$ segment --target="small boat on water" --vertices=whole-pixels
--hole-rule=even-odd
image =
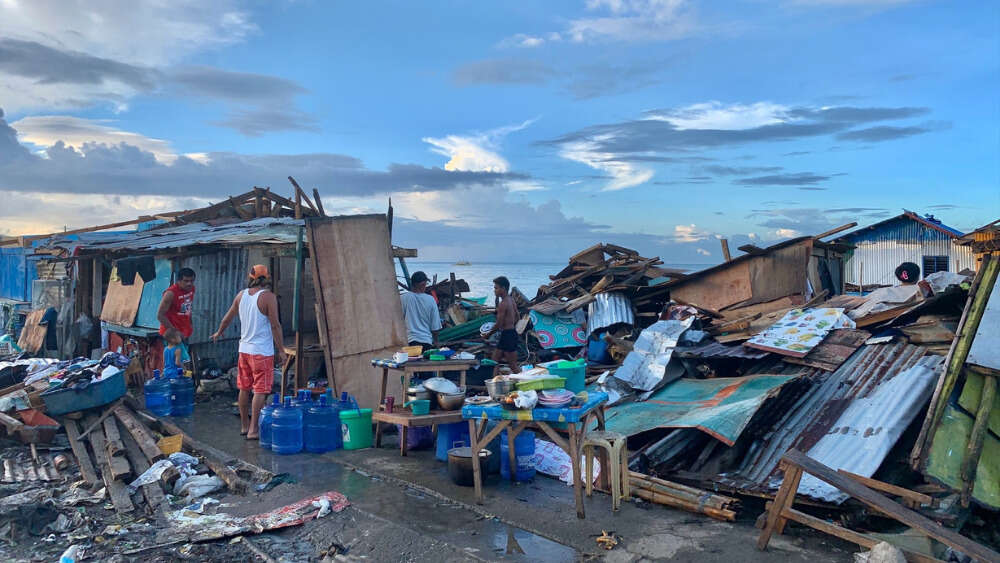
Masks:
[[[456,266],[470,266],[471,262],[464,260],[460,260],[453,264]]]

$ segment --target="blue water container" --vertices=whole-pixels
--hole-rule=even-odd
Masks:
[[[300,407],[292,405],[292,399],[287,395],[284,399],[284,404],[273,411],[271,425],[272,432],[271,441],[271,448],[274,453],[285,455],[299,453],[303,446],[303,413]]]
[[[314,405],[311,392],[308,390],[298,390],[296,397],[292,401],[292,406],[299,406],[303,411],[304,414],[308,409]]]
[[[515,475],[517,481],[526,481],[532,479],[535,475],[535,469],[532,460],[535,448],[535,434],[531,431],[523,431],[517,435],[514,443],[516,464]],[[502,432],[500,447],[501,476],[505,479],[510,479],[509,454],[509,441],[507,431]]]
[[[144,387],[145,407],[152,413],[157,416],[167,416],[171,414],[171,393],[168,381],[161,378],[159,370],[154,370],[153,374],[153,378],[145,383]]]
[[[337,405],[337,406],[340,411],[349,410],[357,408],[356,401],[345,391],[341,393],[341,397]]]
[[[303,434],[304,450],[315,453],[321,453],[338,449],[342,447],[342,436],[339,417],[339,411],[334,407],[327,404],[326,395],[319,397],[319,402],[308,408],[304,413],[304,429]]]
[[[193,413],[194,397],[194,386],[192,378],[181,375],[168,381],[170,393],[170,407],[172,416],[189,416]]]
[[[469,426],[467,422],[458,422],[460,423],[442,424],[438,424],[438,430],[436,446],[436,457],[439,461],[448,462],[448,450],[453,448],[456,442],[462,442],[464,446],[470,446],[470,441]]]
[[[260,447],[267,449],[271,449],[272,435],[272,421],[274,412],[280,405],[280,400],[278,395],[274,393],[272,405],[265,405],[261,410],[258,416],[259,440]]]

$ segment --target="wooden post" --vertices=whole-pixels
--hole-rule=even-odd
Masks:
[[[783,481],[767,515],[766,523],[758,540],[757,547],[761,550],[765,549],[771,537],[774,532],[782,533],[786,519],[781,515],[786,508],[791,508],[802,474],[802,469],[792,464],[783,463],[785,471]]]
[[[723,256],[726,262],[731,261],[731,257],[730,250],[728,245],[728,241],[725,237],[720,240]]]
[[[99,258],[94,258],[92,261],[92,312],[94,319],[99,319],[102,311],[103,303],[103,261]]]
[[[997,389],[997,378],[990,375],[981,375],[984,379],[979,407],[977,411],[969,442],[964,455],[960,476],[963,482],[961,493],[961,505],[967,508],[970,504],[978,466],[986,436],[986,432]]]
[[[315,188],[313,188],[313,192],[314,198],[315,203],[320,216],[326,216],[325,211],[318,190]]]

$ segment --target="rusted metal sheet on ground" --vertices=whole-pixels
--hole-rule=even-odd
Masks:
[[[628,403],[610,409],[607,414],[607,428],[630,436],[657,428],[698,428],[726,444],[732,446],[755,413],[766,400],[778,393],[783,385],[794,379],[795,375],[771,375],[763,374],[738,378],[692,379],[677,380],[656,392],[647,401]]]
[[[803,358],[786,357],[783,361],[819,368],[828,371],[834,371],[842,365],[872,334],[866,331],[855,329],[838,329],[830,332],[822,342],[814,348]]]
[[[320,312],[321,330],[325,330],[327,346],[326,355],[328,368],[332,366],[333,381],[338,392],[347,391],[356,396],[362,407],[375,407],[378,400],[381,380],[380,371],[371,367],[370,360],[399,349],[406,344],[406,328],[393,265],[387,219],[386,215],[359,215],[327,218],[313,218],[306,222]]]

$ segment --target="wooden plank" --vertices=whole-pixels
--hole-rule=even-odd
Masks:
[[[3,472],[2,483],[11,483],[15,482],[15,478],[13,460],[8,458],[3,460]]]
[[[116,456],[124,454],[124,447],[116,419],[113,417],[104,418],[103,425],[106,439],[107,451],[110,456]]]
[[[370,365],[364,366],[375,354],[391,353],[406,344],[406,328],[397,289],[386,216],[381,214],[367,215],[307,219],[307,229],[317,297],[324,317],[327,366],[333,366],[338,391],[347,391],[357,395],[359,402],[366,406],[373,406],[378,402],[379,382]]]
[[[725,261],[728,262],[732,259],[727,238],[721,238],[720,240],[723,256]]]
[[[100,417],[96,418],[89,416],[88,419],[93,421],[83,432],[79,434],[77,439],[81,440],[86,437],[96,428],[101,425],[106,418],[113,412],[116,407],[122,404],[123,398],[117,400],[104,410]]]
[[[783,358],[786,362],[814,367],[829,371],[836,371],[872,334],[866,331],[855,329],[838,329],[832,331],[804,357],[800,358],[790,357]]]
[[[792,449],[781,458],[783,462],[799,467],[807,473],[837,488],[848,495],[912,528],[953,548],[981,561],[1000,561],[1000,554],[953,531],[945,528],[933,521],[887,498],[881,494],[837,472],[797,450]]]
[[[813,238],[817,240],[828,237],[854,227],[857,226],[857,222],[852,222],[829,230],[814,236]]]
[[[964,452],[960,475],[963,481],[961,493],[961,503],[963,507],[968,507],[971,502],[973,487],[975,483],[977,471],[986,436],[988,423],[994,404],[997,388],[997,378],[993,376],[984,376],[979,406],[977,410],[966,451]]]
[[[47,327],[39,324],[46,310],[44,308],[31,311],[27,316],[18,341],[18,346],[29,353],[36,354],[42,349],[47,331]]]
[[[137,274],[132,285],[123,285],[117,274],[117,267],[113,268],[101,314],[100,320],[126,327],[132,327],[140,304],[144,282],[141,276]]]
[[[788,519],[861,546],[870,549],[884,540],[871,537],[842,527],[793,509],[789,508],[784,511],[784,515]],[[940,563],[940,560],[896,546],[902,551],[909,562],[918,563]]]
[[[114,414],[126,429],[122,436],[123,440],[128,436],[134,440],[149,463],[153,463],[165,457],[146,427],[140,422],[136,418],[132,411],[123,405],[114,410]]]
[[[134,510],[134,506],[131,501],[125,484],[120,480],[114,477],[112,467],[110,466],[103,432],[94,432],[89,435],[89,439],[100,473],[116,511],[120,513],[126,513]],[[90,415],[89,419],[96,419]],[[90,420],[92,425],[95,420]]]
[[[313,187],[313,193],[315,201],[319,215],[324,217],[326,216],[321,197],[317,189]]]
[[[717,310],[751,299],[753,295],[751,290],[750,269],[747,261],[728,263],[725,268],[707,274],[690,276],[679,281],[671,287],[670,292],[671,296],[689,302],[697,303],[701,306]]]
[[[182,435],[184,446],[198,454],[203,458],[206,465],[221,479],[225,482],[231,491],[237,494],[244,494],[250,490],[250,484],[239,476],[225,463],[233,457],[213,447],[192,438],[174,424],[166,420],[158,419],[158,423],[165,432],[171,435]]]
[[[808,239],[795,244],[768,252],[762,256],[748,259],[750,283],[752,297],[749,304],[771,301],[786,296],[806,293],[805,280],[814,240]]]
[[[6,428],[8,436],[14,437],[12,436],[18,432],[23,428],[24,423],[4,413],[0,412],[0,424],[3,424]]]
[[[875,490],[901,497],[917,504],[936,505],[936,499],[927,495],[894,485],[839,469],[838,472],[853,479],[866,486]]]
[[[150,465],[147,459],[133,435],[127,432],[121,434],[125,450],[125,454],[134,468],[138,476],[144,472],[149,469]],[[146,500],[150,513],[156,513],[164,508],[165,497],[159,481],[141,486],[143,495]]]

